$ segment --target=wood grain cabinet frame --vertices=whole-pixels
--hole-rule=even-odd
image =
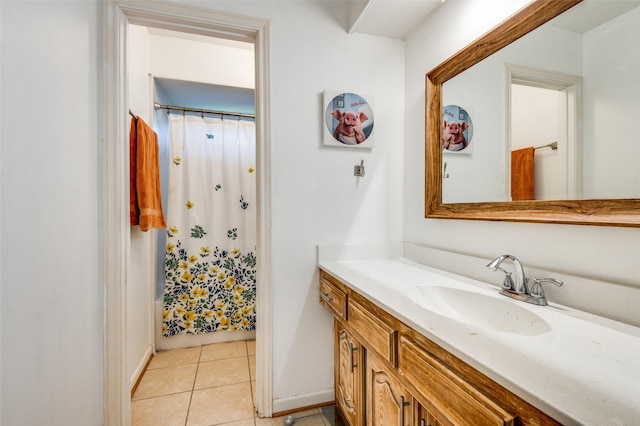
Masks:
[[[324,270],[320,270],[319,301],[334,315],[335,368],[334,373],[337,410],[349,426],[425,426],[466,425],[481,426],[560,425],[555,420],[442,348]]]

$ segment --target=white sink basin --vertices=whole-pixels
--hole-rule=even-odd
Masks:
[[[517,304],[521,302],[515,302],[497,294],[495,296],[478,292],[440,286],[419,286],[408,289],[406,295],[413,302],[423,308],[452,319],[480,328],[501,332],[525,335],[539,335],[550,331],[550,326],[544,319],[527,309]]]

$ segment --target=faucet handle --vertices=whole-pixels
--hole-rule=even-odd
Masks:
[[[529,293],[532,297],[539,298],[545,298],[544,291],[542,285],[543,282],[548,282],[553,284],[559,287],[563,285],[563,281],[558,280],[554,278],[540,278],[542,279],[534,278],[530,278],[533,282]]]
[[[514,284],[513,280],[511,276],[512,275],[511,273],[506,271],[501,268],[498,268],[505,273],[505,278],[502,287],[507,290],[513,290],[514,288]]]
[[[504,255],[495,259],[486,266],[490,269],[495,272],[500,271],[505,274],[505,278],[503,282],[502,288],[506,290],[514,290],[514,284],[511,272],[509,272],[499,266],[501,262],[510,255]]]
[[[514,288],[514,284],[512,276],[512,273],[507,271],[504,269],[500,267],[495,267],[494,271],[500,271],[504,273],[505,275],[504,282],[503,280],[502,288],[506,290],[513,290]]]

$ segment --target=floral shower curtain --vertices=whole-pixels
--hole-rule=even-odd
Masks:
[[[163,336],[171,336],[181,333],[194,334],[224,330],[255,330],[257,217],[256,212],[255,141],[255,124],[251,121],[214,118],[179,114],[169,114],[169,134],[170,156],[165,273]]]

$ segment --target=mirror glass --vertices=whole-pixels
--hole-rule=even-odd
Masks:
[[[443,83],[441,91],[441,161],[442,203],[474,203],[543,200],[631,199],[640,198],[640,144],[638,140],[640,107],[640,1],[632,0],[615,1],[585,0]]]

